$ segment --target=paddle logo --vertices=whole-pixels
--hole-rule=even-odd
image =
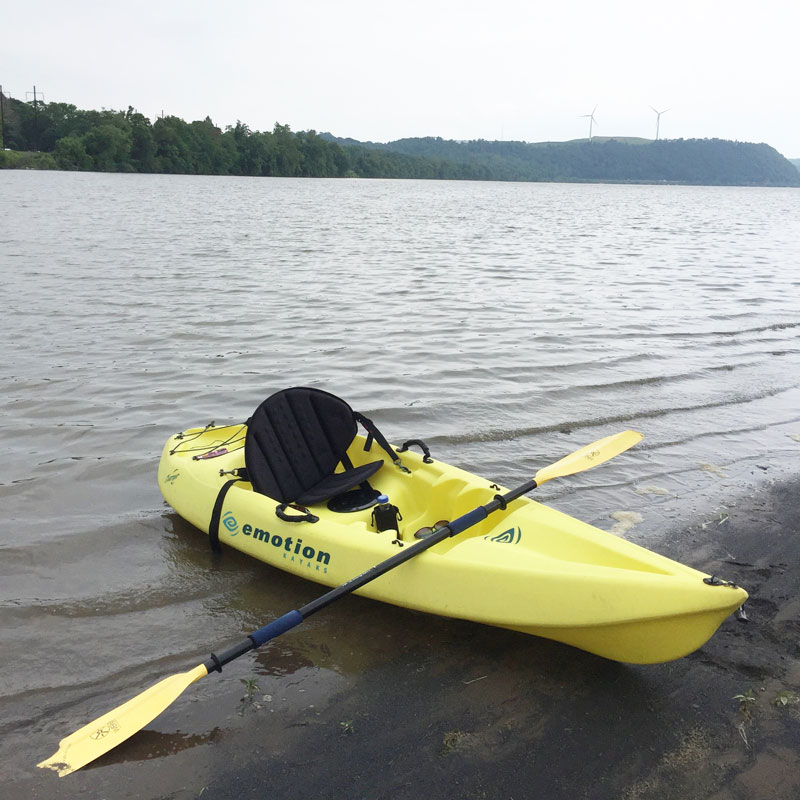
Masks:
[[[510,544],[517,544],[521,539],[521,531],[520,527],[514,528],[513,527],[501,533],[493,536],[486,536],[483,538],[496,542]]]
[[[223,525],[231,534],[231,536],[235,536],[239,532],[238,527],[238,523],[231,511],[227,511],[223,516],[221,521]]]
[[[176,469],[171,473],[165,477],[165,482],[172,484],[178,479],[179,475],[179,470]]]
[[[116,719],[111,719],[108,724],[100,727],[89,735],[92,740],[99,740],[104,738],[111,733],[119,731],[119,724]]]

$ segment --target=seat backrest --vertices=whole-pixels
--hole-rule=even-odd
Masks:
[[[334,472],[357,433],[357,426],[353,411],[346,402],[335,396],[319,389],[296,387],[279,391],[262,402],[249,420],[245,443],[245,463],[249,479],[255,490],[281,502],[291,502]]]

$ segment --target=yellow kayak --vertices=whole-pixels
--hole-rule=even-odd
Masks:
[[[360,595],[407,608],[511,629],[559,641],[613,660],[645,664],[678,659],[703,645],[748,596],[745,590],[651,552],[522,495],[490,515],[473,517],[467,528],[439,542],[357,590]],[[157,478],[165,499],[181,517],[219,541],[275,567],[328,586],[339,586],[429,536],[433,531],[487,503],[507,490],[461,469],[410,451],[398,452],[374,444],[383,438],[369,427],[369,436],[354,435],[333,478],[342,483],[347,475],[371,477],[335,497],[301,504],[255,490],[253,444],[254,434],[246,424],[188,429],[166,441]],[[266,457],[287,444],[267,438],[260,443]],[[381,513],[388,511],[391,528],[381,523]],[[249,425],[260,424],[256,414]]]
[[[340,399],[318,389],[295,387],[268,397],[243,425],[196,427],[170,437],[162,453],[157,479],[165,498],[181,516],[208,534],[213,548],[230,545],[273,566],[335,588],[272,621],[188,671],[171,675],[60,740],[57,752],[37,765],[65,776],[96,759],[148,724],[194,683],[284,633],[350,592],[408,608],[503,627],[560,641],[610,659],[635,663],[654,663],[679,658],[703,645],[728,615],[748,598],[744,589],[674,562],[526,498],[541,483],[594,468],[634,446],[643,436],[628,430],[601,439],[544,467],[524,484],[508,491],[460,469],[431,459],[426,444],[414,439],[395,449],[371,422]],[[423,456],[406,451],[410,445],[420,446]],[[359,423],[368,436],[357,435]]]

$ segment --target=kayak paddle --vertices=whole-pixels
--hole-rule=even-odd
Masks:
[[[60,741],[58,751],[51,757],[39,763],[37,767],[53,769],[62,777],[84,766],[110,750],[140,730],[168,707],[193,683],[242,655],[281,635],[341,597],[353,592],[441,541],[464,531],[483,520],[494,511],[506,508],[509,503],[550,480],[582,472],[607,461],[632,447],[642,439],[642,434],[632,431],[625,431],[597,441],[538,471],[534,479],[502,495],[497,495],[484,506],[480,506],[436,530],[430,535],[402,549],[391,557],[300,608],[289,612],[252,633],[247,638],[217,655],[213,653],[205,662],[186,672],[176,674],[162,680],[128,701],[89,723]]]

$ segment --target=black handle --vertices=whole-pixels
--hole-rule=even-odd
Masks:
[[[282,520],[288,522],[308,522],[315,523],[319,521],[319,517],[312,514],[307,508],[291,504],[279,504],[276,508],[276,515]],[[291,516],[285,513],[287,508],[291,508],[304,513]]]
[[[424,455],[423,460],[424,463],[433,463],[433,460],[430,455],[430,451],[425,442],[420,439],[411,439],[404,442],[397,452],[404,452],[408,450],[410,446],[415,445],[421,449]]]

